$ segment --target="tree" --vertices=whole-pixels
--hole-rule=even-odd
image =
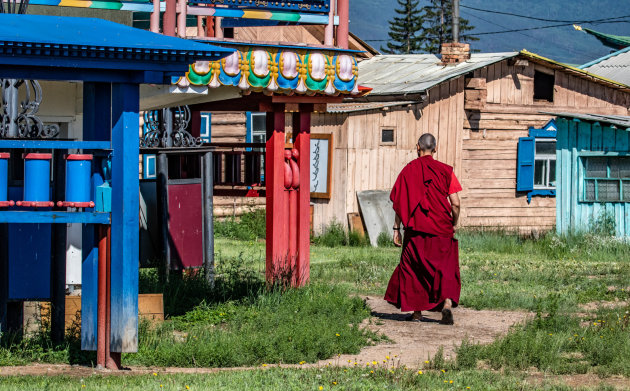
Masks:
[[[440,52],[440,48],[442,43],[453,41],[452,26],[453,4],[453,0],[429,0],[429,4],[423,8],[425,22],[423,26],[421,34],[422,44],[421,48],[424,52],[436,54]],[[468,21],[460,16],[459,23],[459,42],[465,42],[478,41],[477,37],[465,34],[475,28]]]
[[[385,48],[381,48],[382,51],[388,53],[402,53],[407,54],[420,52],[422,45],[422,39],[419,33],[422,30],[424,22],[422,11],[419,6],[419,0],[397,0],[398,6],[395,10],[397,15],[389,22],[390,30],[388,33],[390,39]]]

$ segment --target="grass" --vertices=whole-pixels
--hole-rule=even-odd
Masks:
[[[144,390],[237,390],[241,391],[256,390],[286,391],[291,390],[323,390],[349,390],[364,391],[433,389],[452,390],[567,390],[573,389],[566,386],[550,383],[541,383],[529,380],[520,373],[499,373],[488,371],[456,371],[443,373],[439,371],[427,371],[420,374],[415,370],[375,368],[347,369],[331,367],[327,368],[297,369],[275,368],[244,371],[227,371],[205,374],[163,374],[158,372],[154,374],[130,376],[107,376],[95,375],[84,378],[76,378],[64,376],[51,377],[47,376],[35,377],[26,376],[4,377],[0,385],[2,391],[31,389],[60,390],[108,390],[113,389]]]

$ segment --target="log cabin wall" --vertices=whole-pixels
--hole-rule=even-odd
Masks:
[[[427,101],[420,104],[342,114],[313,114],[312,133],[332,133],[334,142],[332,178],[332,196],[330,200],[314,199],[313,221],[315,233],[321,232],[322,227],[336,221],[347,227],[347,213],[359,212],[356,193],[363,190],[390,189],[402,168],[417,156],[416,145],[418,137],[425,132],[432,132],[438,140],[437,159],[454,166],[458,176],[461,172],[460,155],[457,151],[461,150],[464,115],[464,78],[460,77],[444,83],[429,90]],[[381,142],[381,129],[393,129],[395,142],[390,145]]]
[[[523,233],[542,232],[552,229],[555,224],[556,200],[552,197],[534,197],[529,205],[525,193],[516,193],[517,148],[518,138],[528,136],[528,127],[542,127],[552,116],[539,113],[543,111],[572,112],[619,115],[627,115],[630,104],[630,94],[582,77],[578,77],[561,70],[517,58],[516,61],[506,60],[475,71],[466,81],[466,115],[463,131],[462,160],[463,174],[460,178],[464,189],[462,193],[462,226],[475,227],[502,228],[508,230],[517,230]],[[553,101],[534,100],[534,75],[536,71],[554,75]],[[480,99],[486,104],[479,104]]]

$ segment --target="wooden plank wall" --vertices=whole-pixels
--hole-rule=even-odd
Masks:
[[[409,162],[417,157],[416,146],[418,137],[425,132],[432,132],[438,140],[437,159],[454,166],[457,174],[461,173],[460,156],[457,152],[462,143],[462,125],[464,120],[463,101],[464,77],[443,84],[430,90],[428,102],[404,107],[395,107],[384,110],[374,110],[344,114],[319,114],[313,116],[312,133],[333,133],[335,141],[332,184],[333,196],[331,200],[314,200],[314,227],[316,232],[332,221],[337,221],[347,226],[347,213],[359,212],[356,193],[363,190],[390,189],[401,169]],[[386,127],[394,128],[396,145],[381,145],[381,129]]]
[[[534,197],[529,205],[525,194],[516,192],[516,167],[518,138],[528,136],[528,127],[542,127],[552,116],[539,113],[543,111],[599,113],[604,114],[627,115],[630,104],[629,94],[556,70],[546,69],[541,65],[530,64],[524,67],[512,66],[506,60],[474,72],[473,77],[486,78],[487,94],[487,103],[482,109],[466,110],[463,133],[462,164],[464,170],[461,182],[464,188],[462,195],[462,226],[502,228],[528,233],[552,229],[555,225],[556,199],[549,197]],[[555,73],[554,102],[540,102],[533,99],[534,72],[536,68]]]
[[[558,183],[558,208],[557,221],[558,231],[565,234],[571,232],[588,230],[592,221],[607,213],[615,217],[617,236],[630,236],[630,203],[585,203],[579,202],[579,195],[583,190],[583,172],[578,154],[583,151],[610,151],[628,153],[630,144],[630,132],[624,130],[585,121],[579,123],[564,119],[557,120],[558,130],[558,174],[564,179]]]

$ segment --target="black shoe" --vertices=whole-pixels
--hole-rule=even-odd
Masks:
[[[441,312],[442,314],[442,318],[439,322],[440,324],[447,325],[452,325],[454,324],[453,315],[451,309],[447,308],[443,308]]]

